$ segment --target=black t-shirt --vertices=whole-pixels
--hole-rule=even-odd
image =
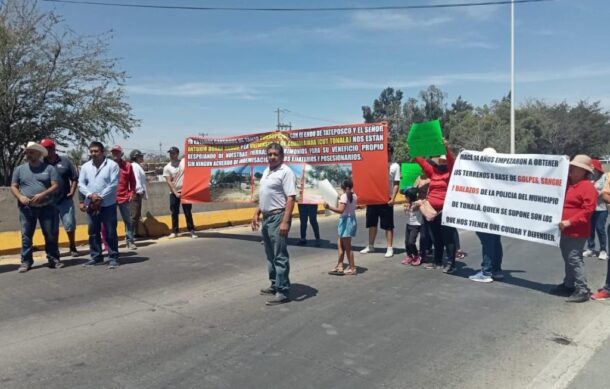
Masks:
[[[47,158],[45,158],[45,162],[55,167],[58,172],[60,178],[59,183],[60,188],[56,191],[55,196],[56,201],[58,202],[62,200],[66,197],[70,190],[71,184],[73,182],[78,181],[78,172],[76,168],[72,162],[67,157],[63,156],[59,156],[55,161],[51,161]]]

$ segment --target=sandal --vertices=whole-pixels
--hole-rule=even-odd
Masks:
[[[355,275],[353,276],[357,275],[357,269],[349,269],[345,271],[342,273],[345,275]]]
[[[329,275],[332,275],[341,276],[345,274],[343,270],[338,270],[340,269],[336,268],[328,272]]]

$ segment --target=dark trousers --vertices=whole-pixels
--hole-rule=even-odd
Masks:
[[[317,204],[298,204],[299,215],[300,219],[300,239],[306,239],[306,234],[308,219],[312,227],[314,233],[315,239],[320,239],[319,225],[317,219],[317,211],[318,207]]]
[[[475,232],[479,238],[482,245],[482,259],[481,270],[484,275],[489,276],[501,272],[501,267],[503,256],[503,249],[500,235],[479,232]]]
[[[91,259],[99,262],[103,261],[102,246],[102,239],[101,234],[103,225],[105,229],[105,238],[108,245],[108,255],[111,260],[118,260],[119,255],[118,250],[117,221],[117,205],[114,204],[106,207],[101,207],[97,214],[88,214],[88,228],[90,251]]]
[[[610,260],[607,260],[607,267],[606,280],[605,284],[603,288],[607,291],[610,292]],[[610,226],[609,224],[607,231],[608,236],[610,236]]]
[[[418,256],[419,254],[416,244],[417,238],[421,230],[422,226],[411,225],[407,224],[406,226],[405,245],[407,255],[414,256]]]
[[[172,221],[172,232],[177,234],[179,231],[179,220],[180,202],[180,198],[176,197],[173,193],[170,196],[170,206]],[[185,216],[188,231],[195,231],[192,215],[192,204],[182,204],[182,209]]]
[[[569,288],[574,288],[577,292],[582,293],[589,292],[589,290],[585,274],[585,266],[583,258],[583,250],[586,242],[586,238],[576,238],[561,236],[560,249],[564,260],[565,270],[564,285]]]
[[[133,196],[130,203],[130,211],[131,223],[133,227],[134,235],[137,235],[138,226],[140,222],[141,218],[142,200],[142,195],[136,193]]]
[[[22,243],[21,256],[21,263],[31,266],[33,263],[33,238],[38,221],[45,241],[45,250],[48,262],[53,263],[60,258],[57,238],[58,240],[56,225],[58,225],[58,214],[55,205],[41,207],[19,206],[19,218],[21,226]]]
[[[443,265],[443,252],[446,251],[447,259],[447,265],[453,266],[455,263],[456,246],[455,239],[456,229],[452,227],[446,226],[441,224],[442,218],[442,214],[439,214],[430,224],[432,234],[434,241],[434,263],[438,265]]]
[[[430,227],[430,223],[423,217],[423,223],[421,227],[420,234],[420,241],[419,239],[420,244],[419,248],[422,255],[425,255],[426,252],[432,249],[433,245],[433,241]]]
[[[606,227],[605,227],[608,215],[608,210],[604,211],[596,211],[592,214],[591,221],[591,234],[589,238],[587,243],[588,249],[593,251],[595,248],[595,235],[597,234],[599,240],[600,246],[600,251],[607,251],[607,242]]]

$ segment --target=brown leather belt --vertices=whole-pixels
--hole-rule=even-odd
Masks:
[[[283,213],[285,210],[284,208],[280,208],[278,209],[273,210],[266,212],[262,212],[263,218],[264,219],[268,218],[269,217]]]

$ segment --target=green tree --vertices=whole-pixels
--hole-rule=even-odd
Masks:
[[[117,59],[107,57],[108,35],[91,38],[78,35],[65,26],[61,18],[53,12],[39,12],[37,0],[5,0],[0,5],[0,147],[0,179],[8,185],[14,168],[23,160],[22,146],[29,141],[38,141],[46,137],[54,138],[59,145],[73,144],[83,145],[92,139],[105,141],[115,135],[128,136],[139,123],[132,114],[130,105],[126,101],[124,90],[126,74],[118,69]]]

